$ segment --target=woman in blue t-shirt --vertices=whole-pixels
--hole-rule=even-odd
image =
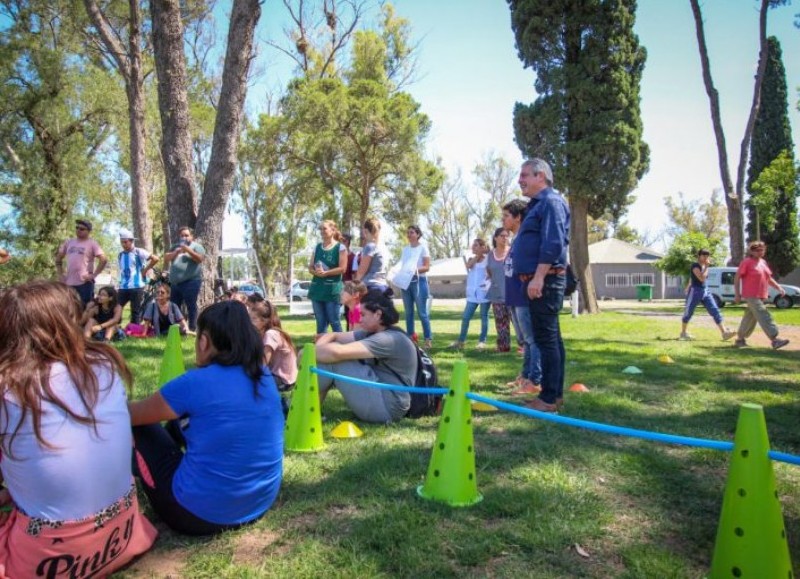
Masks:
[[[271,373],[263,366],[263,345],[243,303],[224,300],[207,308],[199,315],[196,346],[196,368],[165,384],[160,391],[145,399],[129,404],[135,444],[135,470],[155,512],[175,531],[192,535],[209,535],[250,523],[261,517],[272,505],[278,493],[282,476],[283,438],[284,421],[277,389]],[[165,429],[159,423],[165,420],[170,421]]]

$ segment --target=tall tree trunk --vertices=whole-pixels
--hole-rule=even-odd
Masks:
[[[129,110],[130,156],[130,174],[132,193],[131,203],[134,234],[139,241],[139,245],[152,252],[153,247],[153,231],[149,208],[149,199],[145,177],[146,165],[145,106],[141,48],[141,18],[138,0],[129,0],[130,31],[129,36],[130,78],[126,87]]]
[[[744,199],[745,171],[749,158],[750,146],[754,127],[761,103],[761,90],[768,59],[767,30],[767,12],[769,8],[769,0],[761,0],[759,15],[759,58],[757,72],[755,77],[753,97],[749,116],[741,144],[735,189],[740,202]],[[744,256],[744,240],[742,240],[742,256],[734,262],[737,266]]]
[[[719,160],[719,165],[727,209],[730,234],[730,264],[737,266],[744,256],[744,230],[742,201],[745,170],[753,127],[760,103],[760,94],[766,62],[766,22],[769,0],[761,0],[759,25],[760,47],[758,70],[755,77],[754,94],[748,121],[742,142],[735,190],[731,177],[724,133],[722,126],[718,91],[715,87],[712,79],[704,30],[702,14],[698,0],[690,0],[695,23],[704,84],[708,95]]]
[[[247,89],[247,80],[252,57],[254,32],[261,13],[261,0],[235,0],[232,7],[228,37],[228,42],[223,71],[222,84],[216,118],[210,159],[203,190],[197,222],[197,234],[203,241],[208,255],[204,261],[205,281],[201,295],[201,304],[213,301],[213,279],[222,230],[222,223],[234,181],[237,162],[237,154]]]
[[[162,129],[162,160],[164,165],[167,191],[166,203],[168,210],[170,238],[164,241],[167,247],[178,239],[178,229],[183,226],[194,227],[197,219],[197,202],[195,188],[195,176],[192,157],[188,95],[188,84],[183,46],[183,29],[179,0],[151,0],[150,5],[152,19],[154,52],[158,83],[158,98]]]
[[[579,286],[582,298],[583,311],[589,313],[599,313],[599,308],[597,303],[589,258],[588,245],[588,216],[589,200],[582,197],[570,195],[568,198],[570,209],[570,259],[571,265],[580,281]]]
[[[141,16],[138,0],[129,0],[129,35],[127,52],[123,47],[105,15],[100,9],[95,0],[83,0],[86,11],[110,58],[124,81],[128,103],[130,150],[130,170],[132,217],[134,234],[138,239],[141,246],[152,252],[152,225],[149,209],[149,196],[145,184],[145,149],[146,143],[144,123],[145,119],[144,85],[142,67],[141,40]]]

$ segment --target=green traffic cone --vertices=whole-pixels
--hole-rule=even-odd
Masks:
[[[442,502],[454,507],[469,506],[481,501],[483,497],[478,491],[476,477],[472,426],[471,421],[471,406],[466,397],[469,387],[467,363],[462,360],[455,362],[450,389],[446,398],[434,448],[432,452],[425,483],[417,488],[417,492],[421,497]]]
[[[322,428],[319,391],[317,375],[311,372],[311,367],[316,365],[315,350],[314,345],[309,345],[303,348],[297,384],[292,395],[290,407],[286,422],[284,446],[286,451],[305,452],[316,452],[324,447]]]
[[[768,456],[769,444],[763,409],[759,404],[743,404],[740,411],[735,435],[733,451],[723,501],[710,574],[710,578],[755,577],[764,579],[793,577],[792,567],[781,508],[776,489],[772,462]]]
[[[159,376],[159,387],[173,379],[185,373],[185,368],[182,351],[180,329],[178,325],[171,325],[169,329],[166,341],[166,345],[162,359]]]

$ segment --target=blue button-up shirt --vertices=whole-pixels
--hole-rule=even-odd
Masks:
[[[570,213],[567,203],[559,193],[549,187],[544,189],[533,199],[512,245],[512,259],[515,274],[534,274],[539,263],[550,264],[554,267],[567,267],[567,250],[569,242]]]

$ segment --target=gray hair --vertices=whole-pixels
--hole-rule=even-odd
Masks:
[[[545,161],[539,158],[532,159],[525,160],[522,166],[528,166],[533,172],[542,173],[545,177],[547,184],[552,187],[553,185],[553,174],[550,165]]]

